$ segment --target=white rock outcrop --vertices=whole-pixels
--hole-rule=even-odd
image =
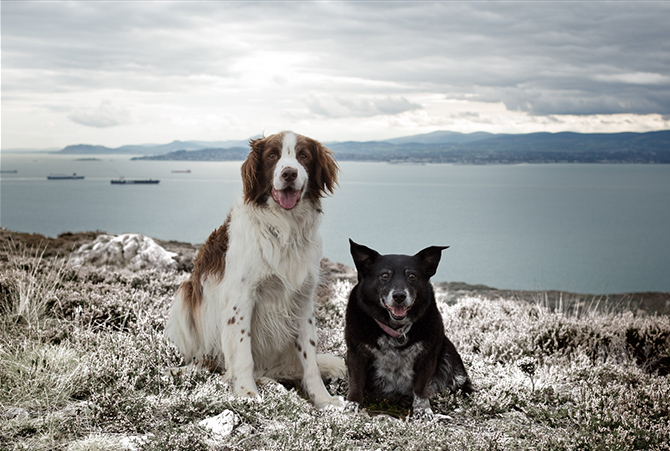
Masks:
[[[231,410],[224,410],[222,413],[214,417],[208,418],[203,420],[198,423],[200,427],[208,430],[216,436],[223,437],[230,435],[235,428],[241,423],[239,416]]]
[[[147,269],[176,269],[177,263],[174,259],[177,254],[166,250],[149,237],[139,234],[125,234],[117,235],[101,234],[93,242],[85,244],[71,254],[69,264],[76,266],[87,264],[98,266],[105,266],[124,267],[132,270]]]

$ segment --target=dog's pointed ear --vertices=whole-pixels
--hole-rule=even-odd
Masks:
[[[440,261],[441,257],[441,252],[450,246],[431,246],[424,249],[415,255],[414,257],[419,259],[422,265],[429,277],[432,277],[436,273],[438,265]]]
[[[246,159],[242,165],[241,170],[243,184],[244,200],[246,204],[257,200],[260,194],[260,186],[261,184],[258,179],[258,166],[262,158],[262,153],[267,140],[263,137],[260,138],[252,139],[249,142],[251,149]]]
[[[359,281],[362,274],[367,273],[371,266],[380,255],[379,253],[374,250],[363,245],[358,244],[349,238],[350,246],[350,250],[357,270],[359,275]]]

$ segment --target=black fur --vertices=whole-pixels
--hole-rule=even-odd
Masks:
[[[445,334],[442,319],[436,304],[430,279],[436,272],[444,247],[431,246],[413,256],[403,255],[384,255],[350,240],[351,251],[358,273],[358,282],[351,292],[346,313],[345,338],[347,346],[347,362],[349,377],[348,410],[358,410],[366,393],[378,398],[396,400],[413,399],[413,416],[432,419],[429,397],[448,388],[452,392],[471,393],[473,388],[458,352]],[[387,333],[375,319],[393,330]],[[391,335],[407,330],[396,339]]]

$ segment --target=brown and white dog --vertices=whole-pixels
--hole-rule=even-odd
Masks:
[[[256,379],[301,380],[316,408],[343,405],[342,398],[329,396],[321,377],[343,378],[347,372],[342,358],[331,355],[317,355],[313,300],[319,279],[322,242],[318,229],[322,216],[321,199],[334,190],[339,170],[331,151],[315,140],[290,132],[250,140],[251,151],[241,168],[244,196],[231,209],[224,224],[212,233],[197,255],[193,273],[176,293],[166,328],[167,337],[179,348],[187,363],[213,359],[217,366],[225,369],[225,377],[236,395],[259,398]]]

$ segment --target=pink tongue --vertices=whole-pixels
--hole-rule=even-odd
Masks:
[[[290,188],[288,188],[280,191],[273,190],[273,198],[280,204],[282,208],[287,209],[292,209],[297,203],[300,198],[301,192]]]
[[[392,313],[395,317],[401,318],[405,316],[407,312],[407,309],[403,307],[390,307],[390,309]]]

